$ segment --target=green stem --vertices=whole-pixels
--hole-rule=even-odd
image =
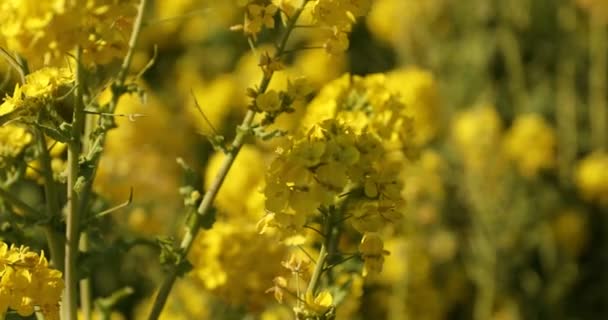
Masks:
[[[604,150],[608,147],[607,143],[608,129],[608,106],[606,102],[606,97],[607,79],[606,74],[608,63],[606,55],[608,48],[606,26],[597,13],[592,13],[590,20],[590,31],[589,52],[590,56],[589,81],[589,104],[590,108],[589,115],[591,131],[591,140],[593,149]]]
[[[91,320],[92,311],[91,283],[90,277],[88,277],[82,279],[79,283],[80,291],[80,297],[82,316],[82,320]],[[87,232],[83,230],[80,236],[79,247],[80,252],[84,253],[88,251],[89,247],[89,240]]]
[[[85,119],[83,99],[83,71],[81,55],[83,51],[78,46],[76,54],[76,75],[75,98],[71,138],[68,144],[68,159],[67,192],[68,197],[67,206],[66,246],[65,255],[65,293],[62,307],[64,307],[65,315],[68,320],[77,320],[77,285],[78,281],[77,268],[78,253],[80,234],[80,225],[79,192],[76,187],[80,173],[79,170],[79,159],[81,152],[81,136]]]
[[[90,276],[81,280],[79,284],[80,290],[80,298],[83,320],[90,320],[92,315],[92,293]],[[85,115],[84,132],[82,144],[82,154],[87,154],[91,149],[91,144],[92,142],[90,138],[95,126],[95,122],[93,117]],[[80,206],[79,204],[81,221],[90,219],[89,200],[90,192],[84,192],[80,196]],[[81,232],[79,244],[79,249],[81,253],[86,253],[89,249],[89,236],[85,226]],[[86,191],[93,190],[88,188],[88,185],[83,189]]]
[[[323,272],[330,269],[326,269],[326,264],[331,264],[330,259],[334,261],[336,250],[336,242],[339,232],[335,223],[337,219],[337,213],[333,207],[330,207],[323,219],[323,229],[324,239],[320,249],[319,256],[316,262],[316,265],[307,288],[306,297],[310,297],[314,298],[318,285],[319,287],[320,278]]]
[[[228,152],[221,165],[220,168],[197,210],[197,214],[194,218],[194,222],[188,227],[180,245],[181,256],[182,260],[186,257],[199,231],[200,223],[211,212],[212,204],[240,150],[244,143],[245,139],[249,134],[256,112],[248,110],[231,145],[230,152]],[[171,269],[161,284],[148,318],[150,320],[156,320],[160,316],[173,285],[179,274],[178,270],[179,266],[175,265]],[[273,58],[279,57],[284,53],[287,42],[307,2],[305,0],[289,19],[284,32]],[[273,72],[265,73],[258,88],[258,94],[266,92],[273,76]]]
[[[314,270],[307,289],[306,296],[314,298],[316,290],[319,284],[320,277],[324,269],[325,263],[327,259],[328,255],[327,250],[325,243],[321,245],[319,256]]]
[[[53,266],[58,270],[62,272],[64,271],[64,256],[65,254],[64,249],[65,239],[62,233],[56,230],[50,225],[45,225],[44,228],[45,235],[50,252],[50,260]]]
[[[128,46],[128,50],[123,61],[114,86],[123,92],[126,79],[133,57],[135,50],[143,25],[143,19],[147,6],[148,0],[141,0],[138,9],[137,17],[136,17]],[[101,153],[92,154],[97,150],[105,145],[106,133],[105,132],[98,135],[94,142],[90,146],[87,151],[86,158],[90,161],[93,168],[93,172],[89,178],[83,189],[81,199],[81,208],[86,209],[90,197],[92,192],[92,188],[99,162]],[[115,111],[121,94],[114,94],[113,92],[111,100],[109,103],[109,114],[113,114]]]
[[[63,246],[65,239],[61,234],[52,228],[54,219],[60,218],[61,212],[59,202],[59,197],[57,193],[57,185],[53,177],[53,173],[51,163],[51,157],[47,148],[46,139],[40,128],[35,127],[34,129],[40,155],[39,159],[41,167],[41,171],[44,177],[44,184],[45,200],[49,224],[45,228],[45,234],[49,248],[53,265],[60,271],[64,272],[64,258],[65,254]]]

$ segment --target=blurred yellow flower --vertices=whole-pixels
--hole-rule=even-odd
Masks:
[[[330,292],[326,290],[323,290],[313,297],[311,292],[307,290],[306,301],[308,309],[319,315],[325,314],[333,304],[333,298]]]
[[[415,144],[422,146],[435,138],[442,123],[441,112],[442,111],[438,92],[437,83],[433,74],[428,71],[415,67],[408,68],[395,70],[387,74],[387,85],[389,89],[398,93],[401,100],[407,108],[405,113],[412,118],[414,128],[413,131]]]
[[[381,272],[383,267],[385,256],[390,254],[388,251],[384,250],[384,242],[377,233],[366,233],[363,237],[359,246],[359,251],[364,262],[363,272],[363,276],[373,275]]]
[[[275,238],[267,235],[260,235],[253,224],[240,222],[234,220],[230,223],[217,221],[211,230],[199,234],[193,245],[188,257],[194,268],[191,274],[209,290],[226,301],[230,305],[243,306],[251,310],[259,310],[273,298],[264,292],[272,285],[272,281],[282,270],[281,262],[286,255],[286,248],[278,243]]]
[[[179,115],[171,111],[160,99],[151,92],[147,92],[147,98],[144,102],[136,94],[124,95],[119,101],[116,112],[127,116],[116,118],[117,128],[108,132],[103,154],[100,161],[93,189],[115,205],[128,199],[131,188],[135,194],[132,213],[133,217],[114,215],[122,222],[132,222],[131,226],[149,227],[156,226],[156,229],[134,229],[145,234],[165,233],[174,220],[175,212],[182,208],[183,202],[176,191],[180,186],[181,170],[175,160],[178,156],[187,160],[192,156],[192,150],[188,147],[192,137],[192,133]]]
[[[263,200],[263,196],[261,192],[260,185],[264,179],[264,168],[266,167],[262,152],[252,145],[244,145],[241,150],[217,195],[215,203],[221,212],[231,219],[252,219],[249,221],[257,221],[263,216],[263,204],[259,211],[255,211],[253,204],[253,200],[247,200],[254,198]],[[205,188],[209,188],[217,173],[225,157],[224,152],[216,152],[209,160],[205,174]]]
[[[22,0],[4,1],[0,6],[0,19],[3,23],[0,28],[0,36],[5,38],[9,50],[13,50],[26,57],[30,66],[39,66],[54,63],[62,63],[66,53],[72,51],[78,44],[82,47],[84,56],[87,61],[99,64],[104,64],[120,56],[126,52],[128,37],[136,11],[137,1],[133,0],[120,1],[110,0],[79,0],[75,2],[62,0],[42,1]]]
[[[603,205],[608,205],[608,154],[601,151],[596,151],[579,161],[576,167],[574,180],[580,192],[585,199],[592,201],[596,201]]]
[[[484,161],[490,156],[495,156],[496,148],[497,144],[500,140],[502,128],[502,122],[499,115],[496,111],[493,106],[487,105],[477,107],[465,110],[456,115],[452,124],[452,138],[455,142],[455,146],[462,156],[465,164],[473,169],[479,169]]]
[[[537,175],[540,170],[554,168],[556,160],[556,150],[557,139],[552,127],[539,115],[535,114],[525,114],[517,117],[512,126],[506,133],[504,137],[503,144],[505,155],[513,161],[521,174],[526,177],[533,177]]]
[[[589,235],[587,216],[582,212],[572,209],[564,209],[554,219],[551,224],[553,233],[558,247],[560,251],[573,258],[578,257],[581,253],[587,243]]]
[[[8,124],[0,127],[0,168],[3,168],[10,160],[15,158],[20,155],[23,151],[34,139],[27,129],[22,127]]]

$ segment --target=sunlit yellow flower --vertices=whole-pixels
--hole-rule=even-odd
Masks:
[[[466,165],[471,168],[480,168],[485,161],[490,156],[496,156],[497,144],[500,140],[502,128],[502,121],[493,106],[485,105],[463,111],[455,116],[452,126],[452,136],[458,150],[462,156]]]
[[[405,113],[411,117],[413,125],[414,142],[420,146],[424,145],[436,137],[443,121],[441,113],[442,109],[436,80],[432,73],[422,69],[413,67],[393,71],[387,74],[387,87],[400,95],[400,100],[407,106]]]
[[[39,255],[31,251],[26,247],[8,246],[5,242],[0,242],[0,315],[5,314],[8,308],[14,310],[22,317],[31,315],[38,306],[46,319],[59,320],[59,303],[63,286],[61,271],[49,268],[48,263],[43,253]]]
[[[536,114],[528,114],[517,117],[512,126],[505,135],[503,142],[506,156],[515,162],[518,170],[523,176],[530,177],[537,175],[540,170],[552,168],[555,166],[556,158],[555,150],[557,142],[557,139],[553,130],[542,117]]]
[[[0,124],[15,120],[22,119],[28,122],[34,121],[40,109],[49,105],[53,108],[57,103],[57,99],[69,92],[70,86],[74,81],[74,73],[67,68],[55,68],[49,67],[40,69],[27,75],[25,79],[25,83],[21,85],[17,84],[12,95],[5,98],[3,103],[0,106]]]
[[[332,306],[333,302],[333,298],[330,292],[326,290],[323,290],[313,297],[310,291],[307,292],[306,300],[308,309],[309,309],[317,314],[322,315],[326,313],[328,309]]]
[[[597,151],[584,158],[577,164],[574,179],[579,190],[583,197],[592,201],[597,201],[604,205],[608,205],[608,156],[605,152]]]
[[[0,33],[6,40],[8,48],[26,57],[31,66],[54,63],[63,63],[66,53],[74,49],[77,45],[81,45],[86,60],[100,64],[106,63],[126,52],[127,43],[135,14],[137,1],[133,0],[124,1],[104,0],[80,0],[75,3],[61,0],[47,1],[18,0],[14,1],[4,1],[0,7],[0,18],[3,22]]]
[[[228,216],[235,219],[242,218],[251,218],[253,222],[259,220],[263,214],[263,207],[257,211],[252,211],[251,203],[246,199],[257,197],[264,199],[259,188],[264,178],[264,171],[265,165],[262,152],[255,147],[250,145],[245,145],[241,150],[226,178],[216,198],[216,206],[222,211],[222,215],[226,214]],[[218,152],[210,158],[205,174],[205,187],[209,188],[217,173],[225,157],[224,152]]]

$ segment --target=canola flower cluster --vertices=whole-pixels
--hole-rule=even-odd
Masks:
[[[194,268],[191,275],[207,289],[216,296],[221,298],[229,304],[237,306],[245,306],[252,310],[259,310],[268,304],[269,296],[264,294],[272,280],[281,270],[279,262],[286,254],[286,247],[276,242],[274,238],[267,235],[259,235],[254,224],[231,221],[230,223],[224,222],[216,222],[211,230],[198,236],[188,257]]]
[[[125,54],[127,49],[126,45],[132,26],[132,20],[135,15],[137,0],[78,0],[74,1],[62,0],[39,1],[29,0],[18,0],[16,1],[3,1],[0,5],[0,18],[3,22],[0,28],[0,45],[18,53],[28,60],[29,66],[37,66],[48,65],[65,62],[66,53],[70,52],[78,45],[82,48],[85,61],[98,64],[104,64]]]
[[[363,274],[380,272],[385,254],[382,241],[378,234],[386,225],[399,221],[405,208],[405,203],[401,195],[403,185],[399,178],[401,168],[402,150],[410,144],[411,121],[404,111],[408,108],[399,100],[399,95],[387,89],[384,76],[353,77],[347,75],[326,86],[319,95],[309,106],[307,115],[303,122],[301,134],[293,136],[285,147],[279,149],[278,156],[268,169],[264,191],[267,214],[260,222],[261,231],[278,230],[283,239],[290,240],[297,239],[296,235],[301,234],[304,227],[330,208],[338,208],[352,227],[363,235],[360,250],[365,263]]]
[[[37,120],[38,113],[45,108],[48,109],[49,114],[56,114],[59,112],[58,103],[61,97],[68,94],[74,81],[74,74],[67,68],[45,67],[25,76],[25,83],[21,85],[16,85],[12,96],[6,97],[0,107],[0,123],[3,124],[9,121],[18,119],[27,123],[32,123]]]
[[[14,310],[21,316],[29,316],[38,308],[47,320],[59,320],[59,303],[63,285],[62,276],[60,271],[50,268],[44,254],[39,255],[31,251],[26,247],[8,246],[5,242],[0,242],[0,317],[10,309]]]
[[[352,27],[357,18],[363,17],[369,10],[371,6],[371,0],[281,0],[277,1],[263,0],[249,0],[244,4],[245,10],[245,18],[242,26],[245,34],[249,35],[256,39],[258,34],[264,29],[275,29],[275,15],[279,12],[283,12],[289,17],[303,1],[306,2],[308,21],[310,25],[319,28],[321,31],[323,42],[322,46],[329,54],[338,54],[347,50],[349,46],[348,34],[352,31]]]
[[[325,86],[308,106],[306,115],[302,121],[302,128],[308,128],[327,119],[336,119],[347,124],[353,129],[354,133],[359,134],[366,130],[381,141],[381,145],[391,150],[406,151],[414,151],[415,129],[413,119],[413,115],[409,109],[405,95],[396,90],[391,90],[388,77],[383,74],[374,74],[363,77],[353,76],[347,74]]]
[[[12,95],[5,97],[0,107],[0,152],[0,167],[4,167],[19,156],[34,140],[31,131],[22,124],[30,124],[40,120],[40,114],[45,113],[47,119],[53,119],[60,123],[66,120],[60,117],[68,111],[66,106],[62,104],[61,98],[69,93],[74,81],[73,74],[68,68],[45,67],[27,75],[24,84],[16,84]]]
[[[32,135],[27,130],[27,129],[19,126],[9,125],[0,127],[0,168],[6,167],[13,159],[17,158],[32,141],[33,139]]]
[[[313,2],[312,16],[315,23],[326,30],[326,40],[323,46],[328,53],[335,54],[346,51],[349,46],[348,34],[351,30],[356,18],[366,15],[370,8],[371,0],[318,0]]]

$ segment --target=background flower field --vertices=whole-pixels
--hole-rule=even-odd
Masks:
[[[0,5],[0,48],[10,57],[0,61],[0,153],[0,320],[52,315],[60,307],[45,297],[60,295],[63,263],[53,259],[52,234],[67,232],[71,189],[84,201],[77,266],[79,319],[147,319],[169,274],[177,277],[159,319],[497,319],[603,319],[608,313],[608,8],[606,0],[313,0],[147,1],[136,50],[127,50],[140,1],[83,0],[69,11],[60,11],[65,1],[18,1]],[[73,142],[61,142],[62,121],[78,123],[64,97],[78,96],[80,90],[84,121],[115,120],[103,133],[97,163],[94,143],[83,142],[73,160]],[[199,222],[197,210],[229,156],[238,153],[207,215]],[[80,190],[77,177],[69,185],[72,160],[85,178],[91,162],[92,178]],[[64,201],[54,218],[28,212],[51,209],[49,193]],[[51,101],[53,112],[24,110],[38,101]],[[15,64],[26,60],[30,73],[21,77]],[[260,127],[241,125],[253,111]],[[82,142],[98,132],[84,125]],[[48,149],[47,160],[37,149],[41,142]],[[243,139],[243,147],[229,149],[234,140]],[[89,33],[86,37],[72,31],[75,25]],[[48,193],[51,179],[60,190]],[[126,52],[133,54],[123,73]],[[68,16],[83,16],[82,21],[70,21]],[[192,232],[191,244],[183,245]]]

